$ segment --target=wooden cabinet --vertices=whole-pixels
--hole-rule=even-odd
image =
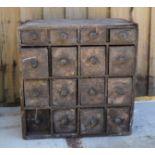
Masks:
[[[22,78],[21,97],[23,135],[24,139],[33,138],[62,137],[71,137],[95,135],[125,135],[131,133],[131,129],[133,113],[134,91],[134,80],[136,64],[137,38],[137,24],[124,20],[111,19],[97,20],[78,20],[60,19],[58,20],[47,20],[31,21],[21,25],[19,29],[20,37]]]

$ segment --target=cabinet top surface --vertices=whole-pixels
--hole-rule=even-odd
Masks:
[[[122,19],[107,18],[105,19],[60,19],[44,20],[35,20],[26,22],[19,27],[19,29],[23,29],[36,28],[51,28],[68,27],[77,27],[94,26],[132,26],[136,24],[132,22]]]

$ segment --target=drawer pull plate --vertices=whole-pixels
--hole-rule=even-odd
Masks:
[[[90,88],[88,91],[89,96],[96,96],[97,95],[97,91],[93,88]]]
[[[92,57],[88,58],[88,61],[92,64],[94,65],[98,63],[98,60],[96,56],[90,56]]]
[[[60,35],[61,39],[65,40],[68,39],[68,33],[63,32],[62,31]]]
[[[117,117],[114,119],[114,122],[117,124],[121,124],[123,120],[121,118]]]
[[[93,128],[98,125],[99,121],[97,118],[93,117],[92,117],[86,125],[86,127],[90,129]]]
[[[35,32],[31,32],[31,39],[35,41],[36,40],[37,40],[39,36],[38,37],[38,33]]]
[[[37,68],[38,66],[38,60],[36,58],[32,58],[31,60],[31,64],[32,68]]]
[[[69,62],[69,60],[65,58],[61,58],[59,61],[62,66],[63,64],[63,66],[68,64]]]
[[[70,91],[66,88],[62,88],[60,91],[60,96],[64,97],[68,96],[69,92]]]
[[[97,37],[97,33],[95,32],[91,32],[90,31],[89,36],[91,39],[95,39]]]

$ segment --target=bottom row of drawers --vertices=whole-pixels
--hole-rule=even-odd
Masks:
[[[125,134],[129,132],[130,118],[131,113],[130,112],[130,108],[126,107],[119,107],[115,108],[108,108],[106,112],[103,108],[90,108],[68,109],[62,109],[52,110],[52,111],[48,109],[28,110],[25,111],[26,131],[26,135],[57,135],[62,134],[60,135],[67,134],[71,135],[74,134],[86,135],[99,134],[114,134],[121,135]]]

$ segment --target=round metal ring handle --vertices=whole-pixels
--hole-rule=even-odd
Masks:
[[[38,66],[38,60],[36,58],[32,58],[31,60],[31,64],[32,68],[37,68]]]
[[[61,127],[67,126],[68,125],[70,121],[68,117],[69,116],[65,116],[61,117],[61,119],[59,121]]]
[[[62,33],[60,35],[61,39],[66,40],[68,37],[68,33],[64,32],[60,32]]]
[[[86,125],[87,128],[93,128],[99,124],[99,120],[95,117],[92,117]]]
[[[69,90],[66,88],[62,88],[60,91],[60,95],[61,97],[65,97],[69,95]]]
[[[33,89],[32,94],[30,94],[34,97],[38,97],[40,95],[40,91],[37,89]]]
[[[125,89],[122,87],[116,87],[116,89],[115,90],[118,95],[124,95],[125,93]]]
[[[128,33],[125,31],[120,31],[119,33],[119,37],[126,39],[128,38]]]
[[[63,64],[63,66],[68,64],[69,62],[69,60],[65,58],[61,58],[59,61],[62,66]]]
[[[130,59],[128,57],[124,56],[119,56],[115,59],[117,59],[117,61],[122,62],[126,62]]]
[[[33,31],[32,33],[31,31],[31,39],[35,41],[36,40],[37,40],[39,36],[38,37],[38,33]]]
[[[88,95],[91,96],[96,96],[97,94],[97,93],[96,89],[92,88],[91,87],[88,91]]]
[[[117,124],[121,124],[123,120],[121,118],[117,117],[114,119],[114,122]]]
[[[94,65],[98,63],[98,58],[95,56],[91,56],[88,60],[90,63]]]
[[[91,39],[95,39],[97,37],[97,33],[95,32],[91,32],[90,31],[89,36]]]

